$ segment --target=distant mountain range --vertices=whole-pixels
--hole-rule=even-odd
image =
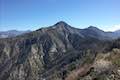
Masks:
[[[8,38],[17,36],[22,34],[32,32],[30,30],[26,31],[20,31],[14,30],[10,30],[8,31],[0,31],[0,38]]]
[[[75,32],[76,30],[78,34],[79,32],[79,35],[84,36],[84,35],[94,37],[98,37],[100,39],[106,39],[110,38],[115,39],[119,37],[120,37],[120,30],[119,30],[112,32],[106,32],[97,28],[98,27],[91,26],[87,28],[83,29],[79,29],[71,27],[68,27],[68,24],[62,21],[59,22],[55,25],[61,25],[61,23],[64,27],[65,28],[63,29],[68,28],[72,31]],[[8,38],[13,37],[27,33],[32,32],[30,30],[26,31],[20,31],[14,30],[11,30],[7,31],[1,31],[0,34],[0,38]]]
[[[91,26],[85,29],[81,29],[75,28],[71,26],[63,21],[59,22],[46,28],[41,28],[35,31],[30,32],[26,34],[16,31],[10,31],[6,34],[10,34],[14,32],[15,36],[16,37],[8,38],[1,38],[0,41],[0,80],[107,80],[107,79],[112,80],[120,80],[119,76],[120,76],[117,72],[120,68],[119,69],[120,63],[119,64],[120,58],[120,53],[119,55],[120,49],[120,36],[119,31],[111,32],[105,32],[93,26]],[[115,75],[113,79],[111,79],[111,75]],[[71,77],[71,76],[76,78],[77,79],[71,78]],[[108,77],[105,79],[103,79],[103,77]],[[17,34],[18,36],[15,35]]]

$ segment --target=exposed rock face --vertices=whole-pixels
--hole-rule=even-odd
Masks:
[[[42,28],[36,31],[22,35],[13,38],[1,39],[0,40],[0,80],[58,80],[64,80],[67,75],[67,73],[75,68],[77,68],[77,66],[84,64],[84,61],[90,63],[92,63],[94,60],[97,52],[101,52],[106,49],[106,40],[110,38],[104,39],[107,37],[100,35],[102,36],[94,35],[99,33],[91,33],[91,30],[92,29],[82,30],[74,28],[62,21],[50,27],[46,28]],[[87,32],[88,32],[90,31],[90,33],[87,35],[86,31]],[[120,45],[116,45],[117,47]],[[105,39],[104,40],[104,41],[101,40]],[[109,47],[108,50],[110,49]]]

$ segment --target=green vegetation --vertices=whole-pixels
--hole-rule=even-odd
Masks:
[[[100,75],[95,78],[92,80],[107,80],[107,76],[105,75]]]
[[[112,64],[116,64],[115,65],[120,67],[120,58],[118,59],[116,59],[112,61],[114,63]]]
[[[75,69],[76,69],[76,64],[74,63],[72,63],[68,66],[68,70],[71,71]]]

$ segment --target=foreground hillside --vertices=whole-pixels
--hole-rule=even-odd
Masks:
[[[112,33],[107,33],[98,29],[94,27],[90,27],[86,29],[82,29],[84,30],[74,28],[64,22],[59,22],[54,25],[47,28],[42,28],[33,32],[22,35],[12,38],[8,38],[0,39],[0,80],[82,80],[95,80],[97,79],[102,80],[101,77],[102,79],[105,75],[105,80],[111,76],[113,71],[117,72],[118,71],[119,73],[119,59],[120,39],[116,39],[119,37],[114,37],[109,35]],[[116,78],[111,78],[111,80],[114,79],[119,80],[119,77],[114,77]],[[119,74],[115,73],[114,76],[119,76]],[[109,70],[110,72],[111,73],[107,74],[106,74]],[[116,68],[114,69],[111,68]]]
[[[85,64],[81,66],[80,66],[77,68],[71,71],[67,76],[65,80],[119,80],[120,78],[120,49],[115,48],[111,51],[106,53],[100,53],[96,56],[95,60],[91,63],[86,63],[85,61]]]

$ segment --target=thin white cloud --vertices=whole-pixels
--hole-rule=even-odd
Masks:
[[[116,25],[110,26],[105,26],[103,30],[106,31],[113,31],[120,30],[120,24]]]

